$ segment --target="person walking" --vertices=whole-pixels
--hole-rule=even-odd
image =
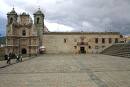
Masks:
[[[17,64],[19,62],[22,62],[22,57],[19,53],[19,55],[17,55],[16,60]]]
[[[7,60],[7,64],[11,64],[12,53],[9,53],[8,59]]]

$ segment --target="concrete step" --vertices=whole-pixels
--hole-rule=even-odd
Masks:
[[[102,52],[102,54],[116,56],[125,57],[130,58],[130,44],[115,44],[110,47],[106,49]]]

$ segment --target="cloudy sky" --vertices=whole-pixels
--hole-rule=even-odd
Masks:
[[[49,30],[52,31],[75,31],[100,32],[109,31],[120,32],[123,34],[130,34],[130,0],[0,0],[0,33],[1,35],[5,35],[6,17],[7,12],[10,12],[12,9],[13,5],[14,5],[16,12],[19,14],[23,12],[27,12],[28,13],[33,17],[33,15],[32,14],[37,11],[37,10],[39,6],[44,13],[45,15],[45,23]]]

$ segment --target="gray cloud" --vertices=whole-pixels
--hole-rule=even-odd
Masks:
[[[49,4],[40,3],[40,6],[43,11],[44,11],[46,18],[46,20],[48,20],[52,22],[60,23],[65,25],[73,27],[75,30],[76,31],[114,31],[118,31],[124,34],[130,34],[130,10],[130,1],[128,0],[56,0],[56,1],[50,4],[48,3]],[[23,2],[15,1],[15,5],[18,7],[23,9],[32,14],[35,12],[38,7],[36,4],[31,4]],[[9,0],[4,0],[7,1]]]
[[[65,2],[61,2],[60,5],[56,6],[56,9],[54,9],[53,15],[48,12],[47,13],[47,19],[50,20],[57,21],[57,20],[63,24],[68,25],[76,28],[74,29],[80,31],[81,29],[85,31],[120,31],[122,33],[130,33],[130,16],[129,18],[130,13],[129,8],[130,10],[130,5],[129,7],[130,1],[126,0],[81,0],[68,0]],[[91,24],[91,26],[84,26],[83,23],[85,22]]]

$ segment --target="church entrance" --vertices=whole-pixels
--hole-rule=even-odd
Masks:
[[[21,52],[23,53],[21,54],[27,54],[27,51],[24,47]]]
[[[86,53],[85,47],[80,47],[80,53],[84,54],[85,53]]]

